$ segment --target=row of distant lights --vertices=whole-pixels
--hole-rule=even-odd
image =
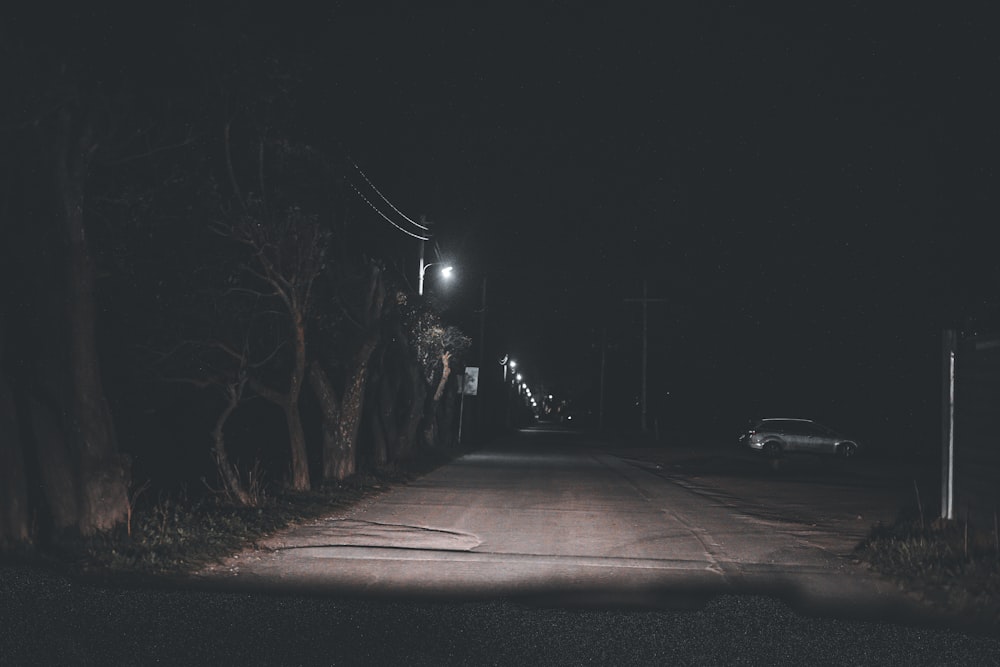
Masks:
[[[515,380],[519,385],[520,388],[525,394],[532,407],[537,410],[538,406],[537,401],[524,379],[521,373],[516,372],[517,363],[513,360],[509,360],[509,368]],[[551,394],[548,397],[549,401],[553,398]]]

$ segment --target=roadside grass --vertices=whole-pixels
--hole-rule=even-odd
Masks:
[[[136,493],[128,523],[109,532],[89,538],[65,536],[57,542],[38,549],[39,555],[53,565],[83,575],[148,576],[181,575],[218,561],[292,524],[345,511],[360,502],[407,483],[453,458],[443,454],[423,457],[406,470],[385,470],[358,474],[341,483],[324,485],[308,492],[257,489],[256,506],[246,507],[235,505],[224,494],[216,492],[201,493],[194,499],[184,492],[161,494],[153,500],[148,491],[143,497]]]
[[[1000,536],[995,525],[984,529],[959,520],[926,522],[915,510],[902,512],[896,522],[890,525],[877,525],[858,547],[858,556],[877,571],[890,577],[903,587],[932,605],[960,615],[972,616],[994,625],[1000,624]]]

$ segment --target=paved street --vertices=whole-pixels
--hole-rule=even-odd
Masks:
[[[921,614],[888,583],[869,574],[850,558],[851,549],[870,521],[892,516],[905,477],[872,476],[867,468],[844,472],[812,460],[789,461],[773,472],[762,461],[716,452],[621,450],[567,432],[535,430],[468,456],[338,517],[299,526],[188,581],[151,582],[82,581],[33,568],[0,566],[0,663],[14,665],[82,664],[441,665],[506,664],[976,665],[1000,664],[1000,641],[991,633]]]
[[[745,485],[742,493],[727,493],[695,476],[671,473],[660,465],[610,453],[572,432],[556,429],[535,429],[462,458],[345,515],[326,518],[285,531],[262,545],[262,549],[243,553],[202,574],[207,580],[230,587],[373,595],[489,599],[501,596],[571,604],[670,607],[701,604],[719,593],[765,593],[811,613],[869,618],[908,617],[921,611],[893,585],[855,562],[850,552],[877,516],[892,517],[892,497],[829,485],[812,487],[815,518],[810,522],[809,493],[798,490],[799,503],[789,503],[789,516],[755,503],[749,490],[766,491],[775,485],[765,479],[736,479]],[[868,519],[857,513],[859,502]]]

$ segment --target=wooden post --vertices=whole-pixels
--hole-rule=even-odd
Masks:
[[[641,416],[640,420],[641,430],[644,434],[648,431],[647,420],[647,394],[648,338],[648,304],[651,302],[662,302],[666,299],[652,299],[648,298],[648,284],[645,279],[643,282],[643,294],[642,298],[635,298],[625,299],[626,302],[641,302],[643,307],[642,357],[641,394]]]

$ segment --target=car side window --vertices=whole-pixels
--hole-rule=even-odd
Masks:
[[[796,435],[800,433],[800,424],[794,421],[778,420],[771,423],[770,430],[777,431],[777,432],[792,435]]]
[[[791,421],[785,421],[780,423],[782,432],[792,435],[801,435],[803,432],[803,425],[801,422]]]

